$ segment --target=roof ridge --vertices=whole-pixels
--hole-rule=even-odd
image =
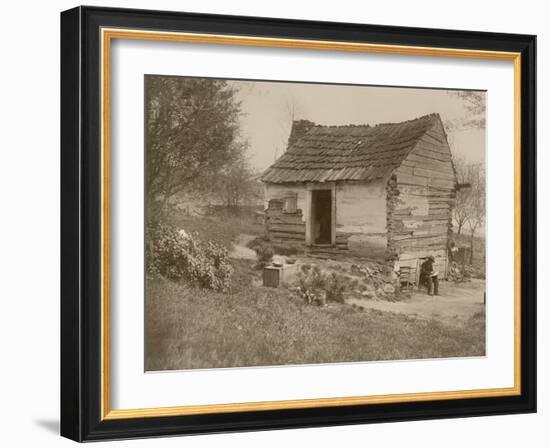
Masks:
[[[422,116],[411,119],[398,122],[385,122],[379,123],[374,126],[375,127],[386,125],[401,125],[403,124],[415,122],[429,118],[437,118],[441,119],[439,113],[435,112],[433,113],[427,114]]]
[[[381,122],[373,125],[369,123],[361,124],[354,124],[354,123],[338,125],[332,125],[316,124],[312,126],[310,130],[317,128],[336,128],[334,129],[343,128],[373,128],[386,125],[399,125],[418,121],[423,120],[429,118],[440,118],[440,113],[435,112],[407,120],[402,121],[388,122]],[[304,136],[308,134],[306,133]]]
[[[374,126],[367,124],[355,124],[349,123],[351,124],[339,125],[328,125],[316,124],[316,125],[312,127],[312,129],[316,127],[327,128],[336,128],[355,127],[366,127],[370,128]]]

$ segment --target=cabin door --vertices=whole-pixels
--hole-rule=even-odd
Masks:
[[[314,244],[332,244],[332,190],[314,190],[312,193],[312,239]]]

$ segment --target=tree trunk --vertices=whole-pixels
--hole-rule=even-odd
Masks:
[[[472,265],[473,263],[474,255],[474,235],[475,231],[471,233],[470,238],[470,257],[469,264]]]
[[[167,187],[163,195],[163,198],[161,203],[161,207],[159,211],[159,212],[161,219],[164,219],[166,215],[166,211],[168,200],[172,195],[172,189],[171,187]],[[168,180],[171,180],[171,176],[169,176]]]

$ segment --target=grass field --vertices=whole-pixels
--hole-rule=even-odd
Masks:
[[[227,293],[215,292],[188,285],[184,282],[173,282],[160,277],[148,277],[146,284],[146,370],[158,370],[326,363],[473,356],[485,355],[485,316],[482,312],[454,325],[446,325],[440,321],[420,319],[402,314],[374,310],[360,309],[344,304],[335,304],[325,307],[307,305],[289,290],[260,287],[261,271],[254,269],[252,260],[230,260],[235,270],[231,288]],[[197,232],[203,241],[211,240],[226,245],[229,249],[239,234],[262,235],[263,225],[255,223],[253,214],[196,216],[169,215],[170,224],[189,232]]]
[[[485,355],[485,314],[480,312],[459,326],[448,326],[434,320],[422,320],[398,314],[375,311],[362,311],[347,305],[320,307],[305,304],[286,290],[259,287],[251,280],[259,275],[243,260],[234,260],[235,278],[230,293],[220,293],[204,290],[160,278],[148,279],[146,309],[146,370],[156,370],[301,364],[473,356]]]
[[[177,228],[182,228],[188,233],[196,232],[201,240],[206,241],[211,241],[225,245],[230,250],[231,244],[237,237],[241,233],[261,236],[264,232],[263,225],[255,222],[252,214],[248,213],[237,214],[229,213],[219,213],[201,217],[181,215],[181,213],[173,212],[167,216],[167,222]]]

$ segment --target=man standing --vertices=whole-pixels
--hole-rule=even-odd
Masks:
[[[435,259],[432,255],[426,256],[426,261],[423,262],[421,266],[421,282],[426,283],[428,295],[439,295],[439,287],[438,272],[434,270],[433,266]],[[433,288],[433,293],[431,292]]]

